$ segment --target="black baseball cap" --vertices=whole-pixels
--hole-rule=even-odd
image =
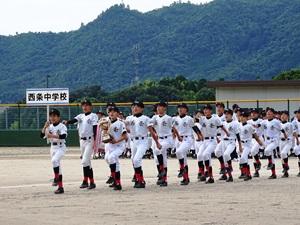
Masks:
[[[212,110],[213,108],[210,104],[206,104],[205,106],[204,104],[203,110],[206,109]]]
[[[240,107],[236,104],[233,104],[232,107],[233,111],[234,110],[238,108]]]
[[[115,112],[120,112],[119,108],[116,106],[111,106],[108,108],[108,112],[114,111]]]
[[[186,103],[182,103],[178,105],[177,108],[184,108],[188,110],[188,107]]]
[[[251,111],[251,113],[259,113],[259,109],[255,108],[252,108]]]
[[[158,106],[167,107],[167,103],[165,101],[161,101],[156,105]]]
[[[269,111],[273,112],[275,115],[276,111],[272,108],[268,108],[267,107],[266,112]]]
[[[233,110],[229,109],[226,109],[224,113],[227,114],[233,115]]]
[[[297,110],[293,112],[296,113],[294,114],[300,113],[300,109]]]
[[[59,117],[60,117],[60,113],[59,110],[55,109],[51,109],[49,113],[50,117],[51,115],[55,115]]]
[[[87,105],[91,106],[92,104],[90,100],[86,99],[84,99],[81,103],[81,105]]]
[[[217,102],[216,105],[216,107],[220,107],[225,108],[225,107],[224,103],[221,102]]]
[[[280,112],[282,113],[280,114],[284,114],[288,116],[289,116],[289,111],[285,110]]]
[[[242,118],[243,117],[249,117],[250,115],[249,111],[247,110],[243,111],[241,113]]]
[[[144,108],[144,103],[141,101],[136,100],[136,102],[135,100],[132,104],[132,106],[137,106],[141,108]]]

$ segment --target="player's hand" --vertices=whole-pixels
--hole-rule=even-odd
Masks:
[[[162,146],[158,141],[156,144],[158,149],[161,149],[162,147]]]
[[[49,127],[50,126],[50,122],[48,121],[46,121],[44,125],[44,127],[45,129]]]
[[[112,144],[116,144],[117,142],[113,137],[110,142]]]
[[[61,122],[65,125],[67,125],[69,123],[65,120],[64,120]]]

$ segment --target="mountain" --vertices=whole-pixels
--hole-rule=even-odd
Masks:
[[[0,36],[0,102],[12,102],[22,99],[26,88],[39,87],[45,87],[46,81],[46,75],[50,75],[49,82],[50,87],[68,87],[73,90],[93,85],[99,85],[106,91],[112,91],[129,86],[135,82],[147,79],[158,79],[168,76],[182,75],[190,79],[206,79],[211,80],[220,79],[269,79],[280,72],[299,67],[300,63],[300,1],[280,0],[216,0],[210,3],[202,5],[175,3],[170,6],[145,13],[138,12],[122,5],[116,5],[99,15],[95,20],[75,31],[63,33],[29,33],[12,36]]]

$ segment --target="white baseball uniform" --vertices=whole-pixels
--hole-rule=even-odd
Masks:
[[[253,136],[256,132],[256,130],[251,123],[247,122],[249,123],[241,123],[240,130],[240,135],[242,147],[243,150],[240,159],[240,164],[248,164],[248,157],[252,148],[253,144],[252,140]]]
[[[224,128],[228,131],[228,137],[224,137],[223,139],[224,145],[224,161],[227,162],[231,160],[231,155],[234,150],[235,150],[236,146],[236,141],[237,137],[236,137],[240,132],[240,126],[239,122],[233,120],[229,122],[226,121],[222,124],[224,124]]]

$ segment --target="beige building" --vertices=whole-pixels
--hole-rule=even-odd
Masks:
[[[261,108],[272,107],[276,110],[285,110],[289,109],[291,115],[295,110],[299,109],[300,103],[300,80],[258,80],[253,81],[212,81],[208,82],[208,87],[215,88],[216,92],[216,100],[222,101],[230,107],[235,103],[239,105],[242,108]]]

